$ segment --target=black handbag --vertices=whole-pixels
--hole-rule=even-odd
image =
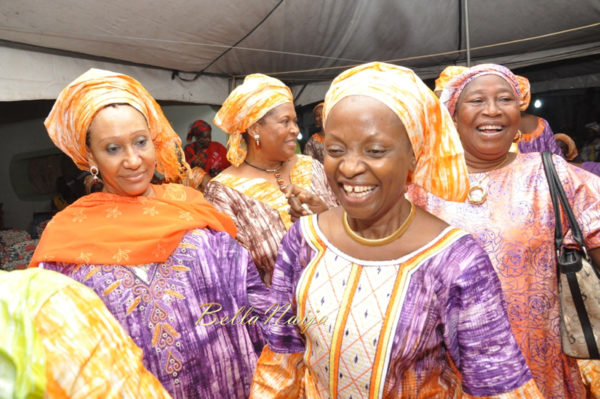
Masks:
[[[543,165],[550,189],[550,193],[555,215],[555,245],[557,260],[558,294],[560,306],[560,329],[562,350],[567,356],[584,359],[600,359],[599,347],[600,325],[600,274],[588,256],[584,243],[582,232],[576,220],[558,175],[555,169],[551,153],[546,151],[542,155]],[[562,245],[564,239],[562,230],[560,204],[566,216],[573,236],[580,249],[566,248]]]

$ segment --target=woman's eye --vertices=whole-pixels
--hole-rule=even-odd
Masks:
[[[113,154],[117,152],[119,150],[119,146],[115,145],[109,145],[106,147],[106,151],[110,154]]]
[[[510,97],[504,97],[500,98],[500,101],[505,102],[510,102],[514,101],[514,99]]]
[[[341,154],[343,151],[341,148],[337,147],[327,147],[326,149],[328,154],[333,156]]]
[[[471,103],[475,103],[476,104],[483,103],[483,99],[479,98],[475,98],[468,101]]]
[[[139,146],[145,146],[147,142],[147,138],[145,137],[141,137],[137,139],[136,144]]]
[[[377,148],[372,148],[367,150],[367,153],[372,156],[379,157],[383,155],[386,151],[385,149]]]

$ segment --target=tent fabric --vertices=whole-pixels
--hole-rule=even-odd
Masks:
[[[319,100],[333,77],[353,65],[376,60],[392,62],[414,69],[423,79],[433,78],[448,64],[465,64],[464,6],[468,3],[470,47],[473,63],[496,62],[515,68],[600,54],[600,2],[596,0],[554,0],[542,2],[534,0],[427,0],[414,1],[382,0],[259,0],[249,1],[180,0],[165,2],[161,0],[98,1],[88,0],[58,0],[48,3],[32,0],[0,1],[0,101],[53,98],[64,85],[90,67],[104,68],[130,74],[143,83],[157,99],[199,103],[220,104],[232,88],[234,79],[239,84],[245,75],[258,72],[272,75],[286,82],[299,97],[298,104],[305,104]],[[590,81],[598,80],[596,69]]]

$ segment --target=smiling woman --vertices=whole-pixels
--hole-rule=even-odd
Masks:
[[[467,191],[467,172],[458,137],[450,116],[437,98],[411,70],[390,64],[370,63],[345,71],[334,80],[325,98],[324,110],[326,151],[324,161],[327,176],[342,205],[318,215],[303,217],[284,237],[274,272],[270,304],[291,303],[293,312],[299,319],[316,316],[321,322],[307,328],[270,322],[266,325],[267,345],[261,355],[253,381],[251,398],[297,397],[302,391],[307,399],[327,397],[409,398],[416,397],[460,397],[464,392],[473,396],[515,398],[540,396],[510,328],[502,298],[501,286],[488,257],[473,237],[414,206],[403,196],[409,183],[417,184],[449,200],[463,200]]]
[[[260,301],[265,289],[248,253],[234,239],[237,228],[229,217],[216,211],[196,190],[173,183],[154,185],[150,183],[155,169],[169,181],[177,181],[187,175],[180,139],[171,127],[160,107],[141,84],[129,76],[107,71],[90,70],[63,89],[45,123],[50,137],[80,168],[103,177],[104,190],[83,197],[57,214],[45,229],[30,265],[60,272],[93,289],[143,352],[143,362],[174,398],[244,398],[248,395],[251,378],[263,340],[258,326],[241,324],[215,325],[196,323],[207,303],[220,303],[219,317],[232,318],[244,309],[251,308],[250,298]]]
[[[518,134],[520,93],[517,78],[509,69],[499,65],[485,64],[473,67],[454,77],[446,86],[441,96],[457,125],[463,146],[471,184],[471,191],[468,200],[463,202],[447,201],[414,185],[409,188],[409,198],[438,217],[471,233],[486,250],[499,277],[508,306],[508,317],[520,348],[530,368],[536,384],[546,398],[582,398],[587,396],[576,360],[565,356],[561,350],[559,319],[559,308],[554,241],[555,216],[540,153],[516,154],[509,152],[510,143]],[[560,157],[554,156],[554,161],[570,203],[582,229],[589,252],[596,264],[600,264],[600,178],[569,164]],[[598,381],[599,377],[597,372],[587,379]]]
[[[227,156],[232,165],[207,184],[204,197],[218,209],[230,215],[234,220],[238,229],[237,240],[249,250],[264,282],[270,285],[273,266],[282,237],[298,216],[310,213],[318,213],[338,204],[327,183],[321,164],[310,157],[295,154],[296,140],[299,131],[291,90],[280,81],[262,74],[254,74],[246,77],[243,84],[230,94],[215,117],[214,123],[230,135]]]

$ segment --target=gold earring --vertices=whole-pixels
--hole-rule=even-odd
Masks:
[[[519,130],[517,130],[517,134],[513,139],[513,143],[518,143],[522,138],[522,132]]]

